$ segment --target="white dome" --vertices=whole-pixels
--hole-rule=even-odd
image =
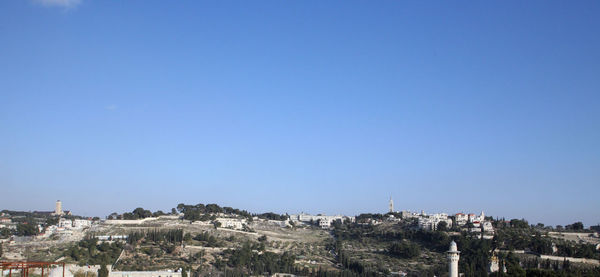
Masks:
[[[449,252],[456,252],[458,251],[456,242],[454,241],[452,241],[450,245]]]

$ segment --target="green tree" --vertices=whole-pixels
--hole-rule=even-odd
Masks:
[[[526,229],[530,227],[527,221],[524,219],[518,220],[520,219],[511,219],[510,222],[511,227],[516,228]]]
[[[58,217],[48,217],[46,220],[45,225],[48,226],[53,225],[57,225],[59,221]]]
[[[98,269],[98,277],[108,277],[108,275],[109,273],[107,268],[105,264],[103,264],[100,267],[99,271]]]
[[[390,246],[388,250],[391,255],[403,258],[412,258],[416,257],[420,255],[420,249],[418,245],[414,243],[408,242],[402,242],[400,243],[394,243]]]
[[[132,213],[134,218],[135,219],[141,219],[145,218],[150,217],[152,216],[152,212],[148,210],[146,210],[140,207],[134,209]]]
[[[182,203],[181,203],[177,205],[177,211],[179,211],[181,213],[185,212],[186,205]]]
[[[584,228],[584,226],[582,222],[576,222],[574,223],[566,226],[567,229],[579,231],[579,230],[583,230]]]
[[[510,276],[526,277],[526,272],[517,264],[512,264],[508,266],[507,273]]]
[[[12,232],[10,229],[6,228],[0,228],[0,238],[7,238],[11,236]]]
[[[158,217],[164,215],[166,215],[163,211],[159,210],[155,212],[151,215],[154,217]]]
[[[468,227],[469,231],[470,229],[474,228],[474,224],[473,223],[469,221],[469,223],[468,221],[466,225],[465,225],[467,229]]]
[[[23,223],[21,223],[17,225],[17,227],[16,234],[19,236],[33,236],[38,234],[39,232],[38,228],[34,224],[30,224],[27,222]]]
[[[437,228],[438,231],[447,231],[448,229],[448,225],[446,221],[442,221],[438,223]]]

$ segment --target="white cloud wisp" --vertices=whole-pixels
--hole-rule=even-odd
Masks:
[[[34,2],[40,4],[44,6],[52,7],[62,7],[68,9],[74,8],[80,4],[82,0],[34,0]]]

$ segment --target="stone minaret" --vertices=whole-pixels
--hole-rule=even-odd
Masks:
[[[389,212],[392,213],[394,212],[393,201],[391,196],[390,195],[389,208]]]
[[[461,252],[457,250],[457,246],[455,242],[453,240],[450,245],[449,251],[447,251],[447,255],[449,266],[449,277],[457,277],[459,276],[458,271],[458,264],[460,253]]]

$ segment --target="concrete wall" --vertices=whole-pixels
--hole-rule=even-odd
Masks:
[[[558,261],[564,261],[565,259],[569,261],[570,262],[581,263],[597,265],[600,265],[600,260],[582,258],[566,257],[555,256],[547,255],[540,255],[541,260],[542,259],[546,259]]]
[[[148,217],[150,218],[146,218],[137,220],[106,220],[102,223],[107,224],[140,224],[144,223],[148,221],[156,220],[159,218],[153,217]]]
[[[100,267],[100,265],[80,266],[73,264],[67,264],[65,265],[64,276],[67,277],[73,277],[75,273],[79,271],[86,272],[91,275],[91,273],[96,274]],[[62,277],[63,271],[63,270],[62,266],[57,266],[59,267],[52,268],[50,272],[49,277]],[[39,274],[39,270],[38,269],[35,273]],[[110,266],[106,267],[110,270]]]
[[[106,266],[109,271],[109,277],[181,277],[181,272],[155,271],[111,271],[111,266]],[[96,275],[101,265],[80,266],[69,264],[65,265],[65,266],[65,277],[73,277],[75,273],[79,271],[86,272],[91,275],[92,273]],[[51,268],[50,274],[44,276],[53,277],[62,277],[63,271],[62,267]],[[40,274],[39,269],[33,273]]]
[[[109,277],[181,277],[181,272],[156,271],[114,271],[109,273]]]

